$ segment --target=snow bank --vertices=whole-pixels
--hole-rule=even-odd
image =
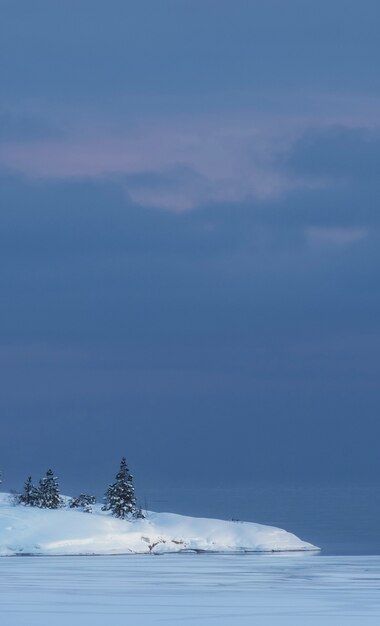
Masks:
[[[71,509],[50,510],[27,507],[20,505],[12,505],[9,494],[0,494],[0,556],[21,555],[78,555],[91,554],[158,553],[191,551],[220,552],[232,552],[295,551],[318,550],[312,544],[304,542],[294,535],[278,528],[247,522],[233,522],[218,520],[188,517],[170,513],[147,513],[147,519],[130,521],[116,519],[100,510],[100,505],[95,505],[93,514]]]

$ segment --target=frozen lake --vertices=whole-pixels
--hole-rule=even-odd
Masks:
[[[106,626],[166,624],[194,624],[280,626],[378,625],[380,621],[380,556],[318,556],[301,554],[287,555],[176,555],[159,556],[59,557],[13,557],[0,559],[0,623],[5,626]]]

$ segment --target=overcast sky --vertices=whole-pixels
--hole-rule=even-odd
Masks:
[[[66,490],[102,486],[111,479],[124,453],[142,489],[161,484],[237,485],[265,480],[375,481],[379,478],[380,227],[380,3],[376,0],[130,0],[0,0],[0,416],[0,461],[7,488],[19,487],[27,473],[37,477],[52,465]]]

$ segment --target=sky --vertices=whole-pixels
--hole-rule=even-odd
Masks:
[[[141,491],[158,486],[238,486],[260,482],[375,482],[379,480],[380,265],[380,49],[378,0],[189,0],[64,0],[0,0],[0,413],[1,419],[0,460],[6,489],[19,488],[27,474],[37,478],[52,465],[66,491],[89,489],[102,491],[115,474],[121,456],[125,454]]]

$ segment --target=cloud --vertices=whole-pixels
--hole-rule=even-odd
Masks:
[[[159,8],[150,0],[144,0],[135,6],[116,0],[114,11],[106,11],[99,0],[75,3],[75,21],[69,12],[40,0],[31,12],[28,2],[21,1],[22,10],[7,2],[0,28],[3,56],[9,60],[2,72],[1,110],[14,112],[0,118],[0,162],[3,167],[37,178],[125,177],[125,188],[134,201],[140,205],[180,211],[213,203],[259,201],[288,196],[288,192],[326,186],[339,177],[339,168],[361,171],[360,156],[349,158],[352,143],[368,157],[370,147],[375,150],[373,129],[361,130],[358,125],[379,125],[379,75],[375,62],[380,48],[376,28],[379,3],[367,0],[365,11],[342,0],[320,3],[318,15],[310,14],[301,0],[290,0],[285,11],[281,0],[239,1],[234,12],[227,0],[197,2],[189,9],[186,4],[165,0]],[[292,152],[292,159],[282,168],[278,154]],[[54,137],[54,129],[63,127],[66,133]],[[357,137],[350,135],[349,125],[356,126]],[[342,124],[341,131],[327,128],[333,124]]]
[[[348,228],[311,228],[307,230],[307,234],[311,242],[317,244],[336,245],[340,246],[347,245],[364,240],[368,235],[368,229]]]
[[[278,130],[270,119],[263,122],[253,116],[244,120],[226,116],[217,120],[203,116],[196,118],[166,120],[158,118],[147,124],[140,123],[128,131],[124,129],[112,134],[94,130],[77,133],[73,136],[53,141],[6,142],[0,148],[0,165],[37,179],[76,179],[87,178],[124,179],[125,188],[132,199],[143,206],[161,208],[179,211],[219,202],[238,202],[249,199],[269,199],[295,188],[312,186],[310,180],[304,180],[278,167],[276,162],[277,154],[290,146],[295,130],[289,124]]]
[[[308,200],[304,213],[307,220],[310,202],[333,202],[333,207],[320,206],[321,219],[327,209],[334,216],[341,208],[340,198],[346,197],[348,205],[357,204],[360,195],[366,199],[366,211],[372,210],[379,193],[377,178],[377,166],[380,156],[380,132],[378,126],[369,127],[322,124],[318,127],[310,127],[310,121],[293,123],[285,117],[281,124],[272,116],[262,119],[253,115],[242,119],[226,115],[215,121],[208,116],[196,118],[154,119],[144,125],[141,120],[133,128],[116,130],[88,128],[52,140],[5,141],[0,148],[0,165],[38,180],[80,180],[86,178],[122,181],[126,194],[137,204],[146,207],[181,211],[214,204],[250,202],[255,203],[270,202],[284,198],[286,203],[293,193],[295,211],[305,191]]]

